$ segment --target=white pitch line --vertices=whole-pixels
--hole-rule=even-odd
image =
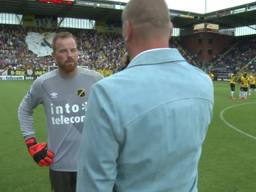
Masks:
[[[236,107],[250,104],[256,104],[256,102],[248,102],[246,103],[238,104],[230,106],[227,107],[223,109],[220,113],[220,117],[223,122],[229,127],[233,129],[239,133],[248,137],[252,139],[256,140],[256,137],[245,132],[239,129],[227,121],[226,121],[224,117],[224,113],[228,110]]]

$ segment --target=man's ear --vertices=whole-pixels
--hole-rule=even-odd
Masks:
[[[170,22],[170,29],[169,40],[170,40],[173,34],[173,25],[171,21]]]
[[[129,41],[131,38],[133,34],[133,29],[132,24],[130,20],[126,20],[125,22],[124,20],[123,27],[123,37],[125,42]]]

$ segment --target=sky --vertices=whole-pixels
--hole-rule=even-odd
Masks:
[[[215,11],[232,7],[248,3],[255,2],[256,2],[255,0],[166,0],[167,3],[169,7],[169,9],[179,10],[192,12],[199,13],[205,13],[205,9],[206,9],[206,13]],[[113,0],[116,1],[122,2],[126,2],[129,0]],[[206,7],[205,5],[206,3]]]

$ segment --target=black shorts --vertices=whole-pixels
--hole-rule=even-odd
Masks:
[[[250,89],[256,89],[256,85],[254,84],[250,84]]]
[[[230,82],[230,87],[231,91],[235,91],[235,84],[231,83]]]
[[[75,172],[68,172],[56,171],[50,170],[49,173],[51,185],[51,188],[52,192],[76,192],[76,177],[77,173]]]

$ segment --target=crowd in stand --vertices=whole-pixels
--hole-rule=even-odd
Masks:
[[[124,44],[122,38],[121,34],[107,33],[100,33],[93,30],[74,31],[73,29],[72,33],[77,37],[78,47],[80,54],[79,58],[78,65],[86,66],[92,69],[107,69],[115,72],[122,68],[121,63],[121,59],[125,52]],[[8,26],[0,25],[0,69],[5,67],[14,68],[24,68],[27,66],[33,66],[33,68],[41,68],[45,69],[49,66],[55,66],[54,61],[51,56],[39,57],[33,52],[28,50],[25,40],[27,32],[31,31],[38,32],[43,32],[41,31],[35,31],[38,29],[24,29],[18,26]]]
[[[224,56],[217,58],[214,62],[216,67],[221,67],[225,66],[226,67],[230,69],[228,70],[233,70],[240,69],[245,66],[256,57],[256,38],[252,38],[248,39],[242,39],[237,42],[234,46],[235,47],[231,47]]]
[[[70,31],[77,37],[78,47],[80,53],[78,65],[86,66],[91,69],[102,70],[108,70],[114,73],[115,72],[122,68],[121,59],[126,51],[121,34],[113,33],[100,33],[93,30],[74,30]],[[42,29],[34,28],[24,28],[20,26],[0,25],[0,69],[7,68],[27,68],[27,66],[34,68],[40,68],[46,70],[50,66],[54,66],[55,64],[51,56],[39,57],[36,54],[29,50],[25,40],[28,32],[47,32]],[[216,58],[214,62],[215,66],[228,68],[231,70],[242,67],[254,58],[256,63],[256,38],[250,38],[238,41],[224,56]],[[170,43],[170,47],[178,48],[181,54],[192,64],[200,67],[197,56],[190,53],[179,44],[179,41],[174,39]]]
[[[185,49],[181,45],[178,39],[171,39],[170,46],[172,48],[177,48],[181,54],[188,62],[189,63],[198,67],[201,68],[202,65],[201,64],[199,61],[198,55],[191,52]]]
[[[124,44],[122,38],[120,34],[108,33],[99,33],[95,31],[86,31],[77,35],[78,39],[78,44],[80,48],[80,52],[79,63],[80,63],[89,67],[89,68],[98,69],[108,69],[113,70],[113,72],[121,68],[121,59],[125,52]]]
[[[3,24],[0,28],[0,68],[3,68],[7,66],[7,65],[16,66],[20,63],[20,59],[24,56],[25,45],[24,42],[25,34],[22,28],[10,27],[4,27]]]

